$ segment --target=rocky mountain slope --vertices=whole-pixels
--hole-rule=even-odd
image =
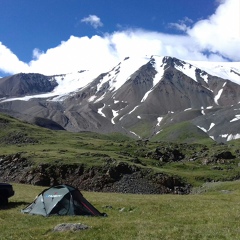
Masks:
[[[139,59],[126,58],[111,70],[98,76],[94,76],[94,71],[82,70],[75,74],[67,74],[55,76],[45,76],[38,74],[20,74],[0,79],[1,92],[0,111],[29,122],[45,127],[76,132],[81,131],[92,131],[101,133],[120,132],[136,138],[158,138],[163,139],[166,134],[166,130],[172,127],[172,131],[179,131],[175,126],[180,123],[186,122],[190,125],[193,132],[199,132],[204,136],[210,137],[217,142],[224,142],[234,139],[240,138],[240,125],[238,121],[240,117],[240,63],[223,63],[219,64],[195,62],[187,62],[171,57],[150,56]]]

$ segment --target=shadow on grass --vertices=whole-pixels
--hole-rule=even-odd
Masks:
[[[0,206],[0,210],[6,210],[16,208],[23,205],[28,206],[30,203],[22,201],[18,202],[10,202],[6,205],[2,206]]]

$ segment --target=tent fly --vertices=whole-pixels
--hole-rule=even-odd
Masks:
[[[41,192],[31,204],[22,210],[23,213],[34,214],[45,216],[56,215],[76,215],[99,216],[106,216],[106,213],[101,213],[91,204],[85,199],[79,190],[69,185],[57,185],[59,186],[54,186],[47,189]]]

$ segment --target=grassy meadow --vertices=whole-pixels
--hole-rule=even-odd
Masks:
[[[218,181],[235,180],[240,178],[240,156],[239,149],[240,139],[221,145],[207,139],[201,139],[201,143],[192,141],[191,145],[184,143],[183,139],[179,137],[178,147],[185,156],[186,160],[167,162],[164,163],[151,157],[145,157],[150,153],[154,154],[157,148],[165,149],[168,148],[175,148],[174,143],[170,146],[168,142],[155,139],[148,141],[135,140],[117,133],[106,135],[88,132],[74,133],[63,131],[55,131],[43,128],[0,114],[0,157],[12,154],[21,153],[21,156],[26,158],[34,164],[38,165],[42,163],[57,164],[83,164],[87,167],[104,165],[110,158],[117,162],[126,162],[129,164],[135,164],[142,168],[150,168],[157,172],[180,176],[187,182],[194,186],[199,186],[208,181]],[[230,151],[236,158],[222,162],[213,162],[209,164],[205,164],[201,161],[205,158],[213,159],[215,155],[223,151]],[[188,129],[189,124],[185,124],[179,129]],[[195,155],[194,160],[190,161],[191,157]],[[188,139],[188,135],[184,136]]]
[[[240,196],[240,181],[222,182],[229,180],[235,180],[240,178],[240,164],[239,146],[240,140],[232,141],[227,144],[217,144],[203,137],[199,142],[192,142],[186,145],[183,140],[190,137],[184,132],[180,132],[180,151],[185,155],[186,160],[174,162],[162,162],[149,156],[153,156],[157,148],[165,149],[174,146],[162,141],[160,137],[151,141],[137,141],[116,133],[108,135],[87,132],[77,133],[72,133],[64,131],[54,131],[35,126],[4,115],[0,115],[0,156],[19,153],[36,165],[41,163],[60,164],[83,164],[90,167],[104,165],[108,159],[113,159],[117,162],[126,162],[130,164],[135,164],[142,168],[150,168],[155,171],[179,176],[195,187],[191,195],[146,195],[111,193],[83,192],[84,197],[88,200],[101,212],[106,212],[109,217],[85,217],[81,216],[63,217],[56,216],[50,217],[34,216],[22,214],[20,210],[29,205],[44,188],[43,187],[13,183],[15,194],[10,200],[8,208],[0,210],[0,240],[56,239],[61,240],[65,239],[114,240],[129,239],[146,240],[150,239],[187,240],[207,240],[211,239],[220,240],[240,239],[240,206],[239,202]],[[91,228],[82,231],[57,233],[52,231],[54,227],[61,223],[83,223]],[[222,162],[214,161],[204,165],[203,159],[214,159],[219,152],[230,152],[237,157]],[[180,127],[188,130],[190,126],[186,124]],[[137,158],[138,162],[134,163]]]
[[[108,213],[108,217],[63,216],[55,216],[47,217],[28,215],[22,213],[19,211],[34,200],[35,196],[39,194],[44,188],[37,186],[17,184],[13,184],[16,194],[11,198],[7,209],[0,210],[0,240],[6,240],[11,239],[22,240],[35,239],[39,240],[56,239],[61,240],[66,239],[117,240],[135,239],[142,240],[154,239],[185,240],[208,240],[213,239],[218,240],[223,239],[228,240],[235,239],[239,239],[240,229],[240,206],[239,202],[240,196],[240,181],[232,181],[234,182],[216,183],[210,183],[194,190],[195,194],[185,195],[142,195],[107,193],[83,192],[84,197],[96,207],[99,211]],[[81,223],[90,227],[89,229],[75,232],[54,232],[52,231],[55,226],[62,223]]]

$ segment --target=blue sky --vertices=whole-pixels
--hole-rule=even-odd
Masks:
[[[146,54],[169,55],[184,59],[207,61],[240,61],[240,55],[236,53],[240,45],[240,7],[239,0],[127,0],[16,0],[0,0],[0,75],[14,74],[20,72],[39,72],[44,74],[63,73],[76,70],[80,68],[92,68],[98,66],[99,69],[107,69],[128,55],[142,55]]]

